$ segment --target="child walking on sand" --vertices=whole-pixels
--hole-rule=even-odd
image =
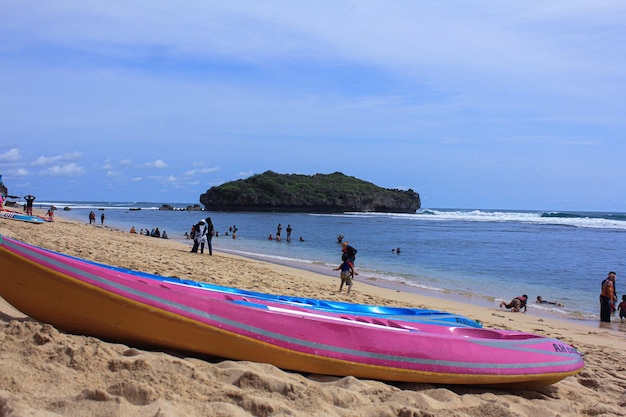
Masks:
[[[340,270],[341,283],[339,289],[340,293],[345,283],[347,286],[347,293],[349,294],[352,286],[352,282],[355,274],[354,270],[353,265],[348,259],[348,255],[344,253],[342,256],[342,263],[339,267],[334,269],[335,271]]]
[[[626,318],[626,295],[625,293],[622,297],[622,300],[620,304],[618,305],[619,315],[621,322],[624,322],[624,318]]]

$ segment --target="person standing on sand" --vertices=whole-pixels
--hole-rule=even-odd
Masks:
[[[616,272],[610,271],[606,279],[603,280],[601,285],[600,304],[600,320],[603,322],[610,322],[610,317],[613,309],[613,305],[617,300],[615,293],[615,288]]]
[[[355,262],[355,258],[357,253],[357,250],[353,247],[352,247],[347,241],[342,243],[342,251],[343,253],[348,255],[348,259],[354,266]]]
[[[213,225],[209,216],[206,220],[202,219],[199,222],[195,231],[194,249],[192,249],[192,252],[197,253],[199,247],[201,255],[202,253],[203,255],[205,246],[208,242],[209,254],[212,255],[212,245],[211,240],[214,233]]]
[[[204,232],[205,220],[201,219],[198,223],[193,226],[192,233],[194,241],[193,246],[191,250],[192,253],[197,253],[201,244],[202,246],[202,251],[205,243],[202,242],[203,232]]]
[[[33,203],[36,197],[30,194],[29,194],[23,198],[26,200],[26,214],[33,216]]]
[[[342,263],[339,267],[334,269],[335,271],[340,270],[340,275],[341,281],[339,289],[340,293],[345,283],[347,286],[347,293],[349,294],[352,286],[355,274],[353,264],[349,260],[347,254],[342,254]]]
[[[523,306],[524,310],[524,314],[527,310],[527,304],[528,296],[525,294],[523,295],[515,298],[509,303],[504,302],[504,301],[500,303],[500,308],[504,307],[507,309],[511,309],[511,311],[515,312],[519,312]]]
[[[205,220],[206,224],[206,229],[205,238],[208,246],[209,254],[210,255],[212,255],[212,239],[215,234],[215,230],[212,221],[211,217],[207,217]]]
[[[101,215],[101,225],[105,224],[104,223],[105,218],[105,214],[103,212]]]
[[[95,224],[96,218],[96,216],[94,212],[92,210],[89,214],[89,223],[91,224]]]

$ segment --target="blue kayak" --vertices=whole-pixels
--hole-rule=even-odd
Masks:
[[[148,276],[167,282],[203,288],[210,290],[231,293],[299,307],[329,312],[369,316],[384,316],[385,318],[409,321],[417,321],[426,323],[453,326],[471,327],[482,328],[481,323],[463,316],[438,310],[389,306],[360,304],[329,300],[262,293],[236,288],[201,282],[170,277],[154,276]]]
[[[389,306],[360,304],[329,300],[272,294],[258,292],[192,280],[156,275],[148,273],[99,263],[65,254],[60,254],[66,257],[80,260],[101,267],[135,275],[144,278],[182,285],[189,286],[220,292],[255,298],[261,300],[276,302],[291,306],[338,314],[348,314],[366,316],[375,316],[393,319],[449,326],[482,328],[482,324],[467,317],[439,310]]]
[[[45,220],[37,216],[29,215],[7,210],[0,210],[0,217],[3,218],[31,223],[40,224],[45,223]]]

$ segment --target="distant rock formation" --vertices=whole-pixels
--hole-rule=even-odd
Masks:
[[[295,174],[278,174],[270,171],[242,180],[233,181],[211,188],[200,196],[200,203],[204,205],[205,210],[219,211],[294,212],[326,213],[363,212],[415,213],[421,206],[420,195],[412,190],[385,189],[368,182],[337,172],[330,174],[316,174],[311,176]]]
[[[202,211],[203,207],[199,204],[189,205],[185,207],[187,208],[177,208],[170,204],[162,204],[159,208],[159,210],[168,211]],[[134,209],[137,210],[141,210],[139,209]]]

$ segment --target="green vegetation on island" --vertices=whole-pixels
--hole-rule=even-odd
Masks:
[[[368,182],[340,173],[307,175],[293,174],[279,174],[269,171],[245,179],[233,181],[211,188],[199,197],[206,210],[217,211],[258,211],[329,213],[354,212],[374,212],[413,213],[421,207],[420,195],[412,190],[385,189]]]

